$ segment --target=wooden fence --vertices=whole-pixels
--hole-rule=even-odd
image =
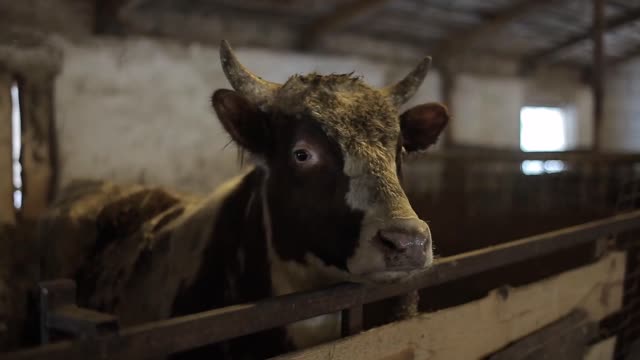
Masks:
[[[362,330],[362,305],[376,301],[408,293],[417,289],[424,289],[475,274],[555,253],[564,250],[591,243],[596,245],[596,258],[615,246],[615,235],[640,228],[640,210],[607,218],[459,255],[440,259],[431,270],[406,282],[382,286],[369,286],[346,283],[321,290],[294,294],[268,299],[254,303],[237,305],[157,322],[150,323],[72,341],[65,341],[0,355],[4,359],[40,359],[63,360],[97,358],[112,358],[133,359],[158,357],[250,334],[324,314],[342,311],[344,335],[354,335]]]

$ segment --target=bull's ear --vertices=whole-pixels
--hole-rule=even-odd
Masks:
[[[403,141],[403,145],[407,152],[424,150],[436,142],[438,137],[447,124],[449,119],[448,109],[440,103],[429,103],[416,106],[404,112],[400,117],[400,123]]]
[[[219,89],[214,92],[211,99],[213,107],[218,117],[224,128],[238,145],[250,152],[256,154],[263,154],[266,150],[268,139],[268,135],[267,116],[254,105],[249,102],[241,95],[235,91],[224,89]]]

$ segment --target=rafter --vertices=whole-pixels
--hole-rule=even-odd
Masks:
[[[450,36],[443,39],[440,43],[438,54],[441,56],[451,56],[469,47],[469,45],[481,39],[485,39],[501,30],[516,20],[537,9],[554,3],[554,1],[548,0],[523,0],[499,13],[486,22],[484,22],[470,29],[465,29]]]
[[[119,13],[124,7],[129,6],[134,1],[130,0],[94,0],[95,11],[94,32],[98,34],[110,34],[121,33],[123,29],[119,21]]]
[[[591,39],[594,33],[594,28],[592,25],[587,31],[575,35],[546,49],[543,49],[529,56],[525,59],[525,63],[529,65],[534,65],[541,62],[559,52],[583,41]],[[604,28],[605,31],[611,31],[629,24],[638,20],[640,20],[640,7],[626,11],[624,14],[605,21]]]
[[[319,18],[306,29],[300,37],[298,47],[303,50],[311,49],[317,42],[320,37],[328,32],[339,28],[346,25],[357,17],[368,11],[371,11],[386,4],[390,0],[355,0],[339,6],[331,12]]]
[[[607,61],[607,66],[611,68],[619,66],[624,64],[632,60],[633,59],[640,57],[640,45],[636,46],[636,47],[622,55],[613,59],[608,62]]]

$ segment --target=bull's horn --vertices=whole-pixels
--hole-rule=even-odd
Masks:
[[[407,102],[414,95],[425,78],[431,65],[431,57],[427,56],[402,80],[395,84],[381,90],[389,97],[397,108]]]
[[[236,57],[227,41],[223,40],[220,47],[220,56],[223,70],[232,87],[246,98],[250,102],[260,107],[267,106],[271,104],[277,90],[280,86],[279,84],[266,81],[252,73],[241,64]]]

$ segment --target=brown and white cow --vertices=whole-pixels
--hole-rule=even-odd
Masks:
[[[202,311],[213,308],[316,288],[343,281],[366,282],[399,281],[425,269],[432,263],[432,247],[429,227],[414,212],[400,184],[402,153],[424,150],[434,143],[449,119],[446,109],[440,104],[423,104],[400,114],[397,109],[413,96],[427,74],[431,58],[426,58],[400,82],[387,88],[377,89],[350,75],[294,75],[281,85],[265,81],[242,66],[227,43],[221,44],[221,58],[224,71],[234,90],[216,90],[212,97],[212,104],[223,126],[237,144],[250,155],[256,165],[224,184],[205,200],[168,201],[162,213],[144,221],[141,226],[109,236],[97,234],[98,244],[89,251],[92,255],[75,273],[86,305],[117,313],[125,325]],[[237,359],[267,357],[287,349],[304,347],[336,337],[339,333],[338,315],[328,315],[234,341],[222,347],[211,347],[181,355],[197,357],[230,354]]]

